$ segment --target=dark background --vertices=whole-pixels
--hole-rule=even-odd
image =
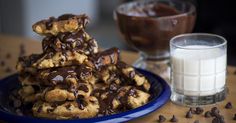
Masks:
[[[0,34],[16,35],[20,36],[29,37],[39,40],[42,38],[31,31],[31,25],[35,22],[43,18],[50,16],[57,16],[64,13],[75,13],[73,14],[87,13],[91,19],[91,23],[87,29],[88,33],[98,40],[99,45],[104,48],[115,46],[121,48],[121,49],[132,50],[125,42],[120,35],[117,27],[113,18],[113,10],[120,4],[124,2],[131,1],[129,0],[69,0],[71,1],[63,0],[41,0],[40,3],[32,0],[0,0]],[[197,18],[195,27],[193,32],[202,32],[218,34],[226,38],[228,42],[228,65],[236,65],[236,22],[236,7],[233,0],[190,0],[196,5],[197,11]],[[40,8],[39,6],[43,6]]]

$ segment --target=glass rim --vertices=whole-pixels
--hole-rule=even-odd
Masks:
[[[136,16],[125,14],[124,12],[120,12],[119,9],[127,4],[128,6],[128,4],[137,3],[143,3],[152,1],[157,2],[161,2],[164,0],[157,0],[159,1],[151,0],[146,0],[148,1],[144,0],[146,1],[133,1],[121,4],[117,7],[116,8],[113,12],[113,14],[118,14],[129,17],[134,17],[144,19],[156,20],[160,20],[165,19],[178,17],[185,16],[192,13],[196,12],[196,8],[194,4],[188,1],[182,1],[180,0],[176,2],[181,2],[186,4],[190,6],[190,7],[189,11],[188,11],[174,15],[167,16],[157,17]]]
[[[171,39],[169,43],[170,43],[170,46],[173,46],[177,48],[188,50],[198,50],[209,49],[213,49],[221,47],[226,45],[227,44],[227,40],[222,36],[216,34],[208,33],[185,33],[187,34],[182,34],[175,36],[172,38]],[[222,42],[222,43],[212,46],[199,48],[195,48],[183,46],[178,45],[173,42],[178,38],[183,37],[190,37],[192,36],[204,36],[215,37],[223,41]]]

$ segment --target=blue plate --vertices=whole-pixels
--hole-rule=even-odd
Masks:
[[[158,109],[162,106],[168,101],[171,94],[170,88],[166,82],[160,77],[154,74],[144,70],[138,69],[137,70],[148,78],[151,83],[151,88],[150,90],[153,95],[153,96],[152,100],[148,103],[138,108],[130,110],[125,112],[107,116],[92,118],[84,119],[62,120],[55,120],[43,119],[26,116],[19,116],[14,113],[11,109],[11,108],[8,104],[9,99],[8,99],[10,91],[13,89],[21,87],[20,86],[20,84],[18,80],[18,75],[16,74],[8,77],[0,81],[0,119],[7,122],[12,123],[16,123],[14,122],[21,123],[73,123],[89,123],[93,122],[102,123],[113,123],[129,121],[130,120],[144,116]]]

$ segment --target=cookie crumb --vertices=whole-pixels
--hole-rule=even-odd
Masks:
[[[10,59],[11,58],[11,54],[9,53],[7,53],[6,56],[7,59]]]
[[[0,65],[3,66],[5,66],[5,62],[4,61],[0,61]]]
[[[8,66],[5,70],[6,73],[11,73],[12,71],[13,70],[9,67]]]

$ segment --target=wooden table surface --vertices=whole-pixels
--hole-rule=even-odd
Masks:
[[[16,62],[19,55],[25,52],[26,55],[33,53],[36,53],[41,52],[41,43],[38,41],[32,40],[32,39],[16,37],[12,36],[0,35],[0,79],[16,72],[15,69]],[[186,119],[185,116],[186,112],[189,108],[173,104],[170,100],[169,102],[162,107],[158,110],[146,116],[130,121],[130,123],[153,123],[157,120],[159,115],[161,114],[165,116],[169,123],[169,119],[173,116],[171,115],[176,115],[179,121],[179,123],[192,123],[196,120],[198,120],[202,123],[211,123],[212,119],[213,118],[204,118],[203,114],[201,115],[195,115],[190,119]],[[236,112],[236,67],[230,66],[227,67],[228,70],[227,81],[227,86],[229,90],[229,93],[226,100],[217,104],[203,107],[205,111],[210,109],[215,106],[219,108],[220,110],[220,114],[224,116],[225,120],[226,123],[236,123],[233,119],[233,117]],[[138,54],[136,53],[126,51],[122,51],[121,56],[122,60],[130,64],[131,64],[138,58]],[[233,109],[226,109],[224,108],[225,104],[230,101],[233,105]]]

